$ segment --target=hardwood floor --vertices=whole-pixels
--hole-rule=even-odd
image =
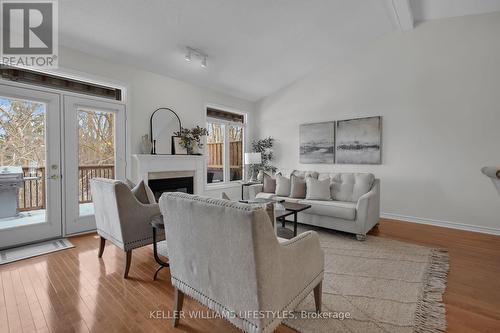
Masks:
[[[0,332],[181,332],[240,332],[229,323],[220,319],[181,319],[178,328],[172,328],[170,319],[160,318],[163,314],[167,315],[173,307],[174,290],[169,281],[169,269],[162,270],[157,281],[152,280],[156,267],[150,247],[134,250],[128,281],[122,278],[124,253],[109,243],[101,259],[97,259],[100,238],[95,234],[70,238],[75,248],[0,266]],[[447,310],[448,332],[500,332],[500,237],[382,219],[380,226],[372,231],[373,235],[426,245],[448,248],[451,265],[446,293],[444,298]],[[187,296],[184,301],[184,311],[208,310]],[[281,325],[277,332],[283,333],[294,332]],[[151,311],[161,311],[153,313],[158,319],[150,318]]]

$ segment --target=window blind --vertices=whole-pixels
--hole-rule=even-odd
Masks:
[[[244,123],[244,115],[216,109],[212,108],[207,108],[207,117],[233,122]]]
[[[30,84],[56,89],[89,95],[121,101],[122,99],[122,93],[120,89],[99,85],[82,81],[71,79],[49,74],[23,69],[2,65],[0,65],[0,75],[2,79],[13,81]]]

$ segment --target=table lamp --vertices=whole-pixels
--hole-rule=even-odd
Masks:
[[[261,154],[262,153],[245,153],[244,156],[244,161],[246,165],[253,165],[260,164],[262,163]],[[252,170],[251,175],[250,182],[255,182],[257,181],[257,177],[256,170]]]

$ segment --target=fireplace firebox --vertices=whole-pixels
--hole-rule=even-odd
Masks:
[[[192,194],[194,194],[193,181],[193,177],[178,177],[174,178],[149,179],[148,184],[154,194],[157,201],[158,201],[162,194],[166,192],[182,192]]]

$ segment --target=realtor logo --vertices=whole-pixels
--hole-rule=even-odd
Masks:
[[[58,36],[57,31],[57,1],[53,0],[37,1],[36,0],[26,1],[0,0],[1,6],[1,27],[2,31],[1,36],[1,49],[2,63],[6,65],[26,67],[34,67],[53,68],[57,67]]]

